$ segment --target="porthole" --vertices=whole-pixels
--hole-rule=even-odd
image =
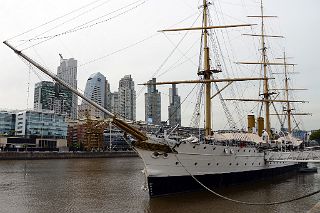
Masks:
[[[195,167],[198,163],[196,162],[194,163]]]
[[[219,164],[220,163],[215,164],[218,166]]]
[[[247,164],[248,163],[243,164],[246,166]]]
[[[236,163],[237,167],[239,164],[240,163]]]
[[[174,163],[177,165],[180,163],[178,162]]]
[[[244,148],[243,152],[247,151],[245,150]]]
[[[208,166],[212,165],[210,164],[212,163],[208,163]]]
[[[261,164],[260,162],[259,165]]]
[[[251,150],[248,151],[251,152]]]
[[[254,152],[256,152],[255,149]]]
[[[195,146],[192,147],[195,148]]]
[[[233,163],[229,163],[230,167],[232,164]]]
[[[254,165],[254,163],[251,164]]]
[[[206,146],[204,146],[204,149],[206,149]]]
[[[153,152],[151,155],[152,158],[158,158],[159,157],[159,153],[157,152]]]
[[[238,152],[240,152],[240,149],[238,149]]]
[[[217,149],[215,148],[217,147],[213,147],[213,150]]]

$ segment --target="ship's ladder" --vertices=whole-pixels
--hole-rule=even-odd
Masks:
[[[269,162],[288,162],[307,163],[320,163],[320,151],[293,151],[289,152],[272,152],[268,155],[266,155],[266,161]]]

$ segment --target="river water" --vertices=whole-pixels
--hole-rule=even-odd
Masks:
[[[308,210],[320,200],[320,194],[292,203],[274,206],[245,206],[223,200],[207,192],[188,193],[158,198],[149,199],[148,192],[142,189],[144,182],[144,177],[141,171],[143,167],[142,159],[135,157],[125,158],[83,159],[16,161],[0,161],[0,212],[10,213],[25,212],[44,212],[48,213],[55,212],[61,213],[66,212],[132,212],[169,213],[222,212],[242,213],[253,212],[265,213],[274,212],[295,212],[300,213]],[[232,187],[218,190],[224,195],[241,200],[255,202],[269,202],[287,199],[320,189],[320,174],[299,174],[290,177]]]

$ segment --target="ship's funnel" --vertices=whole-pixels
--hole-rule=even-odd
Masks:
[[[262,133],[264,129],[264,118],[263,117],[259,117],[258,116],[257,121],[258,135],[261,136],[262,136]]]
[[[247,119],[248,117],[248,132],[251,133],[253,132],[253,128],[255,128],[255,116],[253,115],[248,115]]]

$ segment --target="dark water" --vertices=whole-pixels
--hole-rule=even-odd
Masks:
[[[0,212],[61,212],[148,212],[152,213],[179,212],[189,213],[202,212],[231,212],[236,213],[257,212],[261,213],[274,212],[306,212],[320,200],[320,194],[292,203],[274,206],[247,206],[235,204],[218,198],[208,192],[189,193],[153,199],[149,199],[147,191],[142,190],[141,187],[144,183],[144,178],[141,170],[144,166],[139,158],[110,158],[108,159],[80,159],[58,160],[18,161],[0,161]],[[282,200],[304,194],[315,190],[320,189],[320,174],[314,174],[304,175],[300,174],[284,179],[284,178],[257,184],[250,184],[219,190],[224,194],[233,198],[249,201],[266,202]]]

